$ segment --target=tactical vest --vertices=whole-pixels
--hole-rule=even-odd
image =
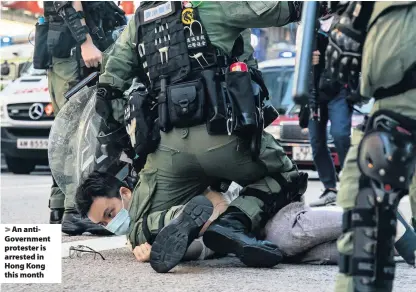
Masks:
[[[182,20],[182,7],[181,1],[173,1],[171,2],[154,2],[150,4],[145,4],[139,7],[135,17],[138,25],[138,36],[137,49],[139,57],[143,65],[144,72],[146,73],[150,82],[150,86],[151,90],[156,91],[160,89],[160,76],[168,76],[168,84],[174,84],[181,81],[185,81],[191,74],[217,65],[216,60],[216,50],[209,42],[206,32],[201,24],[201,28],[195,27],[199,31],[192,31],[194,36],[185,35],[186,28]],[[195,55],[202,53],[203,57],[198,60],[189,58]],[[194,19],[199,21],[196,9],[193,9]]]
[[[244,42],[241,35],[235,40],[233,49],[230,54],[226,54],[211,44],[203,24],[200,20],[197,8],[188,7],[185,2],[183,9],[181,1],[163,2],[145,2],[136,12],[137,34],[136,47],[138,56],[143,68],[143,72],[139,72],[139,79],[146,84],[150,94],[157,102],[158,112],[158,123],[161,130],[167,132],[174,127],[179,128],[190,127],[207,122],[207,132],[214,135],[235,134],[247,140],[251,140],[253,157],[258,156],[260,142],[264,124],[263,115],[263,96],[252,85],[253,81],[260,85],[262,93],[268,94],[260,72],[253,68],[245,70],[235,68],[239,64],[233,64],[234,71],[230,67],[244,52]]]

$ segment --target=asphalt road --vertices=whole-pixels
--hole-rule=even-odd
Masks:
[[[244,267],[236,258],[230,257],[217,260],[203,261],[185,263],[180,265],[167,274],[156,274],[149,265],[136,262],[131,253],[125,247],[120,249],[120,242],[116,243],[117,248],[109,249],[102,244],[109,239],[100,239],[104,261],[99,258],[94,259],[89,255],[74,259],[63,258],[62,284],[1,284],[2,291],[6,292],[31,291],[84,291],[206,291],[283,291],[288,292],[313,291],[320,292],[333,291],[337,266],[285,265],[279,265],[272,269],[254,269]],[[1,178],[1,223],[47,223],[49,214],[47,205],[51,181],[50,173],[46,171],[38,171],[29,175],[15,175],[2,171]],[[397,264],[395,288],[395,292],[416,292],[416,286],[415,282],[416,270],[401,262]],[[306,196],[307,202],[315,199],[319,196],[322,186],[316,179],[316,174],[312,173],[316,180],[311,180]],[[75,241],[86,240],[92,243],[95,237],[89,236],[73,237],[63,236],[63,250]],[[410,208],[407,203],[405,210],[406,215],[410,215]]]

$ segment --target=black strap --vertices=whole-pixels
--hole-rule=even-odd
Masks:
[[[154,241],[156,236],[150,232],[149,228],[147,223],[148,215],[146,212],[145,215],[143,217],[142,226],[142,230],[148,244],[152,245]]]
[[[339,272],[345,274],[349,276],[356,276],[373,277],[376,269],[375,265],[375,261],[367,258],[354,258],[350,255],[340,254],[339,261]],[[388,272],[395,269],[395,263],[386,263],[382,273],[383,280],[394,280],[394,273]]]
[[[85,13],[82,11],[77,11],[77,12],[72,14],[68,16],[68,19],[72,21],[72,20],[77,18],[80,19],[85,18]]]
[[[85,19],[86,18],[85,15],[84,11],[78,11],[77,14],[78,14],[78,18],[83,19],[84,18]]]
[[[343,254],[339,254],[339,262],[338,264],[339,268],[339,272],[343,274],[350,275],[351,275],[350,266],[350,264],[349,266],[351,256]]]
[[[387,88],[382,87],[377,89],[374,93],[373,95],[376,100],[384,98],[398,95],[410,90],[416,88],[416,62],[414,62],[405,72],[401,81],[398,83],[394,85]]]
[[[159,225],[158,234],[164,226],[165,217],[168,211],[169,210],[166,210],[162,212],[159,219]]]
[[[86,17],[85,19],[87,26],[88,32],[95,41],[100,40],[104,38],[105,37],[104,33],[100,27],[96,25],[95,20],[94,22],[93,18],[89,12],[85,12]]]
[[[264,203],[262,210],[268,215],[263,218],[265,220],[274,215],[283,207],[290,203],[286,195],[283,190],[281,193],[269,193],[261,191],[260,190],[248,187],[245,187],[240,193],[241,197],[247,196],[256,197]]]
[[[343,220],[342,224],[343,230],[344,233],[353,229],[357,227],[374,227],[376,226],[376,222],[374,216],[375,216],[374,211],[373,213],[371,209],[364,209],[354,208],[356,209],[352,209],[344,211],[342,220]]]
[[[168,211],[169,210],[164,210],[160,215],[158,226],[158,230],[156,233],[152,233],[148,227],[147,221],[148,219],[148,213],[144,213],[146,214],[143,216],[142,226],[142,230],[147,242],[151,245],[152,245],[157,235],[161,230],[164,226],[164,223],[166,215]]]
[[[64,19],[59,15],[51,15],[47,16],[47,18],[49,23],[53,23],[55,22],[60,24],[64,23]]]
[[[266,192],[260,191],[260,190],[248,187],[246,187],[240,192],[240,196],[245,197],[243,196],[248,196],[255,197],[259,199],[263,202],[265,206],[269,206],[269,207],[274,204],[275,204],[276,200],[274,197],[275,195],[270,194]]]

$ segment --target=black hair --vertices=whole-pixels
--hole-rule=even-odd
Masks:
[[[104,172],[94,171],[83,182],[78,188],[76,192],[75,199],[76,206],[79,212],[82,217],[86,217],[95,198],[101,197],[108,198],[120,198],[119,190],[122,186],[126,187],[126,185],[118,179],[112,175]]]

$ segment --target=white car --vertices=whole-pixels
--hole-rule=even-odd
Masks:
[[[10,83],[0,93],[1,138],[1,152],[4,156],[9,171],[18,174],[27,174],[34,170],[36,165],[48,165],[47,153],[49,132],[53,122],[54,116],[53,110],[48,90],[48,82],[45,70],[36,70],[32,67],[19,78]]]

